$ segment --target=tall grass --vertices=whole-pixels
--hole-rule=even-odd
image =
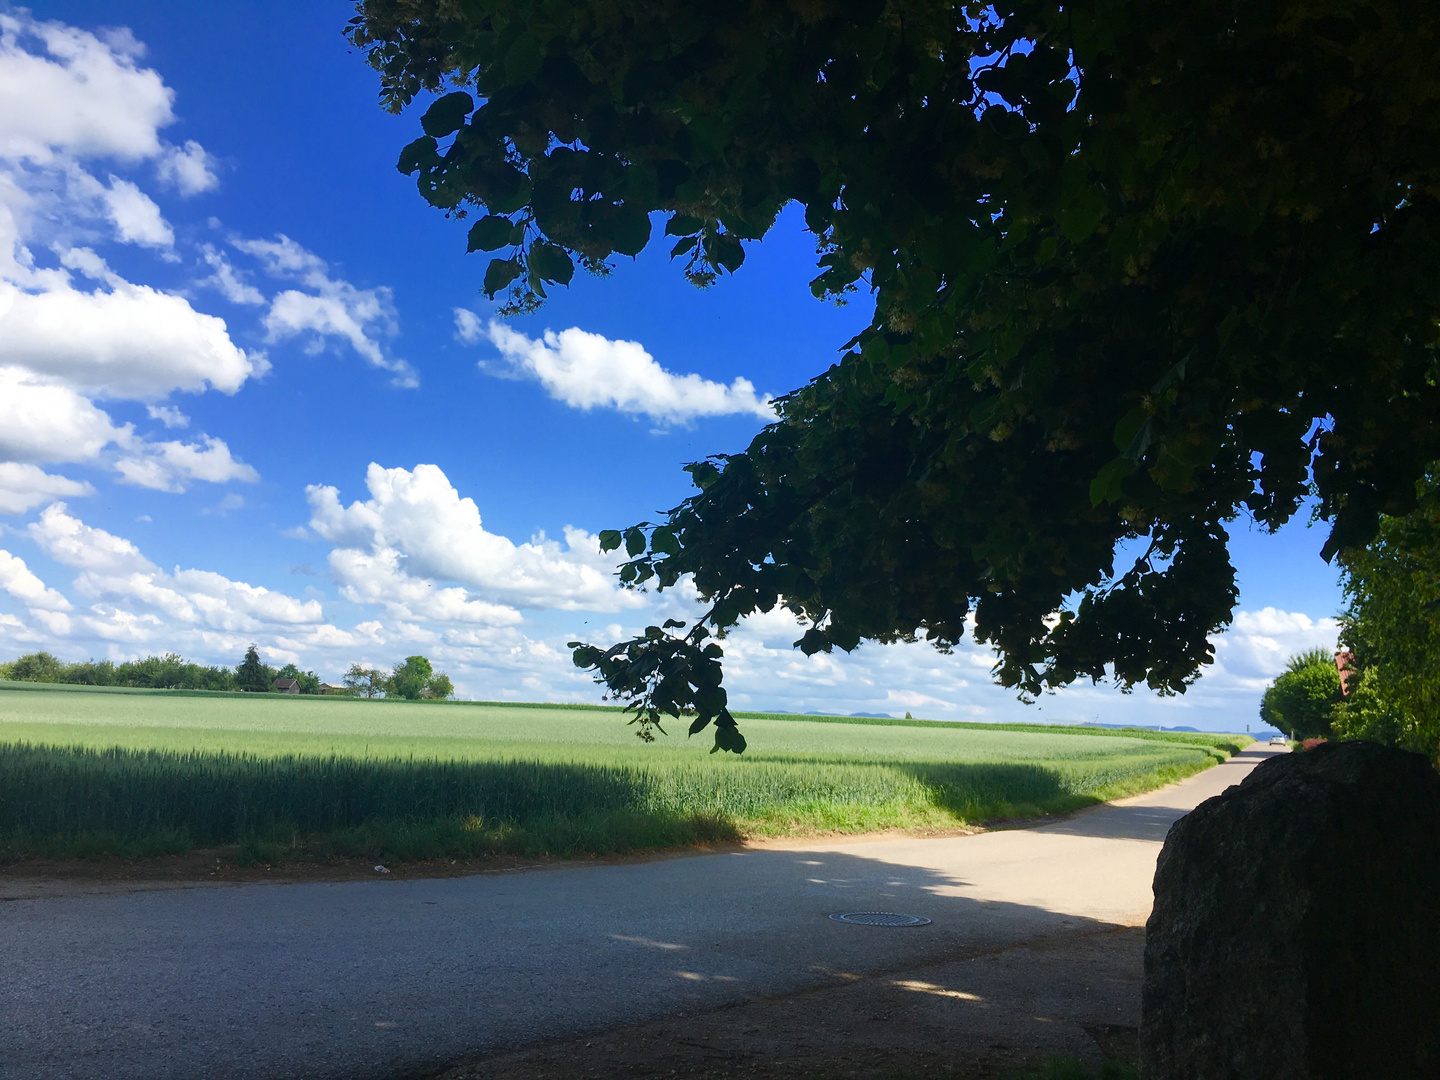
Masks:
[[[896,826],[940,828],[1066,810],[1133,788],[1143,789],[1204,767],[1208,757],[1194,748],[1086,769],[1003,763],[751,761],[724,768],[672,760],[647,766],[524,760],[484,761],[362,758],[336,755],[260,757],[242,753],[0,744],[0,855],[147,855],[240,844],[252,857],[277,858],[282,853],[372,855],[393,860],[472,856],[501,852],[565,854],[670,846],[753,835],[833,830],[855,831]]]

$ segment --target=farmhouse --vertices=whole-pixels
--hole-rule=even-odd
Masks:
[[[349,688],[343,685],[323,682],[319,684],[319,691],[322,695],[326,694],[343,695],[350,693]]]
[[[289,694],[300,694],[300,684],[297,679],[289,678],[281,678],[275,680],[273,685],[276,691]]]

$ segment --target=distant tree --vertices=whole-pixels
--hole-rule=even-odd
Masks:
[[[304,694],[319,694],[320,680],[317,674],[312,671],[301,671],[297,665],[290,663],[281,668],[277,673],[277,679],[295,679],[299,684],[299,693]]]
[[[203,667],[196,664],[191,664],[186,667],[184,687],[188,689],[198,689],[216,691],[234,691],[239,689],[236,672],[232,669],[215,666]]]
[[[1264,693],[1260,710],[1261,720],[1295,738],[1326,737],[1331,733],[1332,712],[1341,699],[1341,681],[1332,654],[1322,649],[1313,649],[1291,657],[1285,670]]]
[[[343,683],[351,693],[368,698],[375,698],[384,696],[389,677],[382,669],[366,667],[358,663],[353,663],[343,677]]]
[[[100,686],[110,686],[116,684],[116,665],[110,660],[95,661],[94,659],[67,665],[64,672],[63,681],[72,684]]]
[[[431,662],[425,656],[415,655],[406,658],[404,662],[396,667],[389,680],[389,691],[395,696],[411,700],[419,700],[424,696],[426,688],[434,673]]]
[[[153,655],[125,665],[127,685],[158,689],[177,689],[185,686],[187,664],[181,656],[172,652],[157,656]]]
[[[46,682],[62,682],[65,665],[52,654],[44,651],[21,656],[12,663],[10,678],[19,681]]]
[[[448,675],[442,672],[435,672],[427,682],[423,696],[429,700],[446,700],[454,694],[454,686]]]
[[[252,643],[246,652],[242,664],[237,667],[236,674],[239,689],[249,692],[266,692],[273,690],[273,682],[276,674],[273,668],[261,662],[256,644]]]

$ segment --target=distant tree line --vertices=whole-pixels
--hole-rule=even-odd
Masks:
[[[44,651],[24,655],[10,662],[0,662],[0,679],[34,682],[158,689],[264,692],[277,692],[276,680],[295,680],[301,694],[321,694],[321,678],[313,671],[304,671],[292,663],[277,668],[262,662],[256,644],[251,644],[237,667],[199,665],[171,652],[133,661],[90,660],[68,663]],[[453,682],[442,672],[436,672],[426,656],[412,656],[390,671],[353,664],[344,678],[345,694],[367,697],[393,697],[411,700],[444,700],[454,694]]]
[[[268,692],[274,690],[275,679],[296,678],[302,693],[316,694],[320,693],[320,678],[312,671],[302,671],[293,663],[278,669],[260,662],[257,649],[252,645],[241,665],[235,668],[200,665],[173,653],[154,655],[132,661],[89,660],[67,663],[44,651],[24,655],[7,663],[0,663],[0,678],[21,681],[141,688]]]

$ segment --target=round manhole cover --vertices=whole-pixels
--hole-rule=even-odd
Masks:
[[[930,919],[908,914],[870,911],[868,912],[853,912],[830,914],[829,919],[837,921],[861,925],[885,927],[907,927],[927,925],[931,923]]]

